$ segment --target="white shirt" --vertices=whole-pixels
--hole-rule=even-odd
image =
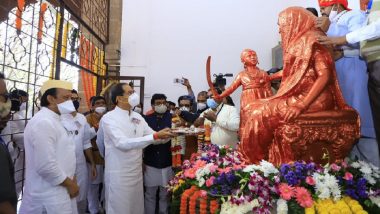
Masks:
[[[333,37],[343,36],[360,28],[364,25],[366,19],[365,15],[362,11],[358,10],[353,10],[349,11],[345,10],[345,11],[340,12],[332,21],[326,34]],[[357,42],[356,44],[344,45],[339,47],[343,50],[343,52],[345,57],[358,57],[360,54],[359,48],[359,44]]]
[[[153,134],[154,132],[148,125],[141,115],[133,111],[127,111],[115,106],[115,109],[102,117],[99,128],[98,133],[102,133],[104,137],[105,155],[105,179],[106,213],[111,214],[127,213],[134,214],[144,214],[142,162],[142,149],[154,142]],[[97,145],[104,143],[99,141],[103,139],[98,137]]]
[[[234,148],[238,142],[238,133],[240,122],[240,116],[237,109],[233,106],[228,105],[224,104],[220,104],[217,109],[217,118],[215,122],[212,126],[211,137],[211,143],[219,145],[229,145]],[[200,117],[203,117],[204,113],[213,110],[209,109],[201,113]]]
[[[61,121],[67,132],[69,132],[73,142],[75,142],[76,158],[76,171],[75,173],[80,190],[78,196],[76,197],[77,201],[82,201],[87,199],[88,183],[89,182],[88,173],[85,155],[84,154],[84,150],[91,148],[91,139],[96,136],[95,130],[88,124],[85,116],[79,113],[76,113],[75,117],[71,114],[67,114],[61,115]]]
[[[91,139],[96,136],[96,133],[93,127],[92,129],[89,124],[88,124],[85,116],[79,113],[78,112],[74,118],[71,114],[69,114],[61,115],[61,121],[66,130],[69,132],[72,139],[75,142],[76,150],[77,165],[82,164],[86,164],[85,156],[84,155],[83,151],[92,147],[91,144]]]
[[[372,40],[376,39],[380,37],[380,19],[370,24],[359,29],[349,33],[346,35],[346,39],[348,43],[353,44],[362,41],[368,40]]]
[[[57,203],[62,201],[67,200],[68,194],[67,189],[60,185],[67,177],[72,178],[74,177],[76,163],[75,150],[75,145],[69,136],[69,134],[61,124],[59,115],[44,106],[28,123],[25,129],[24,137],[25,147],[26,171],[23,201],[40,201],[49,204]],[[26,207],[31,206],[30,204],[21,203]]]
[[[17,145],[19,148],[24,149],[24,134],[23,134],[26,124],[25,118],[26,114],[26,111],[24,110],[20,111],[19,111],[14,114],[13,113],[13,117],[12,121],[9,121],[9,124],[11,129],[12,135],[13,133],[12,139]]]

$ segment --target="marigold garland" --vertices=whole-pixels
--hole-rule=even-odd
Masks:
[[[195,191],[191,197],[190,196],[189,205],[189,214],[196,214],[196,207],[197,201],[200,195],[200,191]]]
[[[17,30],[18,35],[19,34],[21,33],[22,23],[22,14],[24,10],[25,6],[25,0],[17,0],[17,8],[16,15],[15,26]]]
[[[211,200],[210,203],[210,213],[213,214],[217,213],[217,212],[219,208],[219,204],[217,200]]]
[[[188,198],[189,198],[197,191],[197,187],[196,186],[192,186],[191,188],[184,191],[181,197],[180,214],[187,214],[187,212],[188,202],[187,204]]]
[[[44,19],[44,15],[48,7],[48,4],[45,2],[44,2],[40,5],[39,20],[38,25],[37,40],[39,44],[41,43],[42,39],[43,31]]]

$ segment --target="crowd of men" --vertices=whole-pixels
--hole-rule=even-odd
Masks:
[[[201,91],[195,96],[189,81],[184,79],[183,85],[187,87],[188,94],[178,98],[178,107],[163,94],[154,94],[151,99],[151,109],[144,114],[139,96],[129,84],[121,83],[115,85],[110,93],[113,109],[107,108],[111,103],[107,103],[105,98],[101,96],[92,97],[90,101],[91,110],[84,115],[78,112],[81,98],[70,82],[55,80],[49,80],[42,85],[40,92],[40,104],[26,108],[29,95],[24,91],[17,89],[7,92],[4,75],[0,73],[0,213],[11,214],[16,213],[18,199],[22,193],[22,200],[19,210],[20,214],[41,213],[102,213],[104,208],[108,214],[128,213],[139,214],[168,213],[168,197],[165,186],[173,176],[171,152],[171,139],[178,136],[170,130],[173,126],[178,127],[202,126],[208,124],[212,126],[211,143],[236,146],[238,142],[238,132],[240,120],[239,113],[230,97],[220,100],[214,100],[211,91]],[[362,137],[353,150],[353,155],[379,166],[379,151],[376,139],[380,138],[380,47],[379,43],[380,31],[380,17],[372,17],[368,20],[369,7],[366,13],[349,9],[346,0],[320,0],[321,14],[315,25],[325,31],[328,37],[319,38],[320,44],[335,45],[334,55],[339,84],[347,103],[359,112],[362,125],[361,129]],[[372,0],[372,10],[380,11],[380,0]],[[186,143],[191,146],[191,138],[186,138]],[[358,43],[362,41],[367,41],[360,47]],[[217,88],[219,94],[223,91]],[[24,179],[24,182],[14,182]]]
[[[2,140],[5,150],[1,150],[7,158],[7,173],[9,180],[2,182],[7,188],[3,200],[9,202],[3,213],[15,213],[17,200],[22,192],[22,199],[18,213],[99,213],[105,210],[109,213],[145,213],[168,213],[169,199],[165,186],[174,175],[172,167],[171,139],[176,136],[171,130],[174,120],[175,126],[202,126],[205,120],[215,124],[212,136],[213,141],[234,146],[238,143],[237,134],[240,120],[237,109],[233,106],[232,99],[214,100],[209,92],[203,91],[199,93],[196,100],[189,81],[185,79],[184,84],[187,88],[189,94],[178,98],[178,107],[163,94],[154,94],[151,99],[151,109],[143,115],[139,97],[130,85],[121,83],[115,85],[110,91],[111,99],[114,109],[107,109],[106,99],[100,95],[90,98],[91,110],[84,115],[78,112],[81,98],[70,82],[55,80],[46,81],[42,86],[40,92],[40,103],[34,106],[35,115],[29,118],[25,107],[28,100],[28,93],[17,89],[7,94],[3,75],[1,77],[2,93],[5,105],[1,106],[1,125],[2,136],[11,136],[6,140]],[[24,185],[15,185],[15,181],[24,180]],[[14,155],[15,151],[22,151],[22,154]],[[16,142],[10,146],[6,142]],[[18,148],[9,151],[8,147]],[[11,111],[13,116],[12,121],[10,115]]]

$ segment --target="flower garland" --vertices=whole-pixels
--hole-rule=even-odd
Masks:
[[[198,188],[195,186],[193,186],[189,189],[185,190],[181,197],[181,203],[180,210],[180,214],[187,214],[188,200],[197,190]]]
[[[48,4],[46,2],[42,2],[40,6],[39,19],[38,25],[37,40],[39,44],[42,42],[43,31],[44,19],[44,15],[48,7]]]
[[[172,167],[181,167],[182,163],[181,152],[182,148],[181,143],[181,136],[177,136],[177,137],[172,138],[171,142],[171,146],[172,162]],[[172,128],[176,128],[175,123],[175,119],[177,118],[172,118]]]
[[[25,0],[17,0],[17,7],[16,16],[15,25],[17,32],[17,34],[20,34],[21,33],[22,23],[22,14],[25,8]]]

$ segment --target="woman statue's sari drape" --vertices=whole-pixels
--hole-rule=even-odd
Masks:
[[[314,87],[323,69],[328,69],[329,81],[323,86],[323,90],[303,112],[304,113],[319,112],[328,110],[351,109],[345,103],[341,94],[336,77],[335,70],[335,65],[329,50],[317,42],[317,37],[325,33],[314,27],[315,16],[303,8],[297,7],[290,7],[279,14],[279,24],[284,54],[284,66],[281,85],[277,94],[271,98],[253,101],[246,110],[249,119],[245,124],[245,132],[242,133],[239,150],[246,162],[251,163],[257,163],[263,159],[268,160],[269,150],[274,137],[274,132],[276,128],[285,123],[284,118],[288,108],[303,102],[303,100]]]

